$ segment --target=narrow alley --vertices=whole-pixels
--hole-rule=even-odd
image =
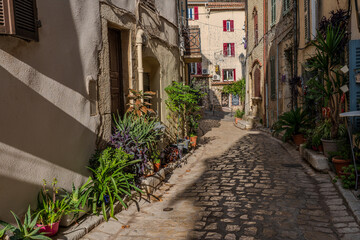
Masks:
[[[111,220],[98,226],[83,238],[83,240],[116,239],[238,239],[246,240],[257,239],[306,239],[311,240],[360,239],[360,229],[332,183],[328,174],[315,173],[300,157],[293,145],[285,144],[260,131],[244,131],[235,127],[233,121],[225,119],[203,119],[202,126],[206,133],[202,138],[203,143],[194,153],[183,168],[177,169],[167,182],[151,197],[151,203],[143,200],[139,202],[140,212],[134,204],[127,210],[116,215],[119,221]]]

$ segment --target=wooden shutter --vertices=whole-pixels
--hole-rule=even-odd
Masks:
[[[276,0],[271,0],[271,24],[274,24],[276,20]]]
[[[234,32],[234,20],[230,20],[230,31],[233,32]]]
[[[254,37],[255,45],[259,44],[258,43],[258,16],[257,12],[255,12],[254,21]]]
[[[236,69],[233,69],[233,76],[235,82],[236,80]]]
[[[270,77],[271,81],[271,99],[275,99],[276,97],[276,87],[275,80],[276,76],[275,69],[275,59],[276,58],[272,57],[271,56],[270,65],[271,70],[270,68],[271,79]]]
[[[223,31],[226,32],[227,30],[227,21],[225,20],[223,20]]]
[[[231,43],[231,56],[234,57],[235,55],[235,47],[234,43]]]
[[[308,42],[310,39],[310,26],[309,9],[309,0],[304,0],[304,21],[305,37],[305,42]]]
[[[260,91],[260,80],[261,76],[259,75],[261,75],[260,71],[258,67],[256,67],[254,74],[254,93],[255,97],[259,97],[261,96]]]
[[[224,72],[225,74],[224,70],[222,70],[222,74],[223,78],[222,76],[223,82],[225,80],[225,76]]]
[[[349,92],[350,102],[349,100],[350,107],[350,111],[360,111],[360,83],[356,83],[356,75],[360,73],[360,40],[351,40],[349,46]],[[356,130],[360,130],[360,118],[356,118],[355,121],[355,126]]]
[[[194,20],[198,20],[199,19],[199,15],[198,8],[196,5],[194,8]]]
[[[223,54],[225,58],[227,55],[227,43],[223,43]]]
[[[0,0],[0,34],[9,34],[21,38],[28,40],[33,40],[38,41],[38,26],[37,13],[36,0]]]
[[[197,67],[197,75],[202,75],[202,63],[200,62],[201,63],[196,63]]]
[[[9,5],[8,0],[0,0],[0,34],[10,34],[9,29],[9,20],[8,9]]]

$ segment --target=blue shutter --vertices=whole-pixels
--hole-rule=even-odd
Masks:
[[[350,72],[349,84],[350,106],[350,111],[360,111],[360,83],[356,83],[356,74],[360,74],[360,40],[351,40],[350,43],[349,56],[350,68],[349,66]],[[357,118],[355,121],[357,130],[358,129],[360,129],[360,118]]]
[[[239,104],[239,96],[237,95],[233,95],[232,93],[232,106],[238,106]]]

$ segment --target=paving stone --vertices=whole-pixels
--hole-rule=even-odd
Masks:
[[[114,239],[197,239],[239,239],[243,240],[266,239],[302,239],[311,240],[360,239],[360,229],[328,176],[314,171],[302,161],[295,149],[276,140],[267,135],[256,132],[246,132],[235,128],[232,123],[223,121],[204,136],[215,139],[198,148],[193,156],[189,158],[187,167],[177,169],[168,181],[171,186],[155,192],[163,200],[150,203],[144,201],[140,203],[141,211],[137,212],[135,206],[131,206],[128,213],[124,212],[125,219],[119,224],[112,222],[102,224],[86,235],[83,240]],[[170,206],[174,211],[165,212],[161,210]],[[122,224],[131,226],[127,229],[121,229]],[[293,167],[295,163],[303,167]],[[185,171],[191,169],[190,173]]]

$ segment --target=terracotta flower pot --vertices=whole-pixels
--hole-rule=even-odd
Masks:
[[[154,171],[157,172],[159,171],[161,167],[161,163],[160,162],[158,163],[154,163]]]
[[[323,147],[323,145],[321,143],[318,147],[318,151],[320,152],[324,152]]]
[[[243,119],[241,118],[235,118],[235,122],[236,124],[241,120]]]
[[[345,160],[340,158],[341,157],[336,156],[332,158],[332,161],[334,165],[336,170],[336,174],[339,176],[342,174],[340,173],[344,170],[341,168],[349,166],[351,162],[351,160],[349,159]]]
[[[35,226],[40,227],[39,232],[40,233],[44,232],[46,233],[45,236],[53,236],[57,233],[59,229],[59,225],[60,221],[56,222],[51,225],[44,225],[38,224]]]
[[[297,134],[292,136],[294,143],[298,146],[304,143],[305,143],[305,139],[303,134]]]
[[[194,137],[190,137],[190,142],[192,147],[196,147],[197,141],[197,136],[192,136]]]

